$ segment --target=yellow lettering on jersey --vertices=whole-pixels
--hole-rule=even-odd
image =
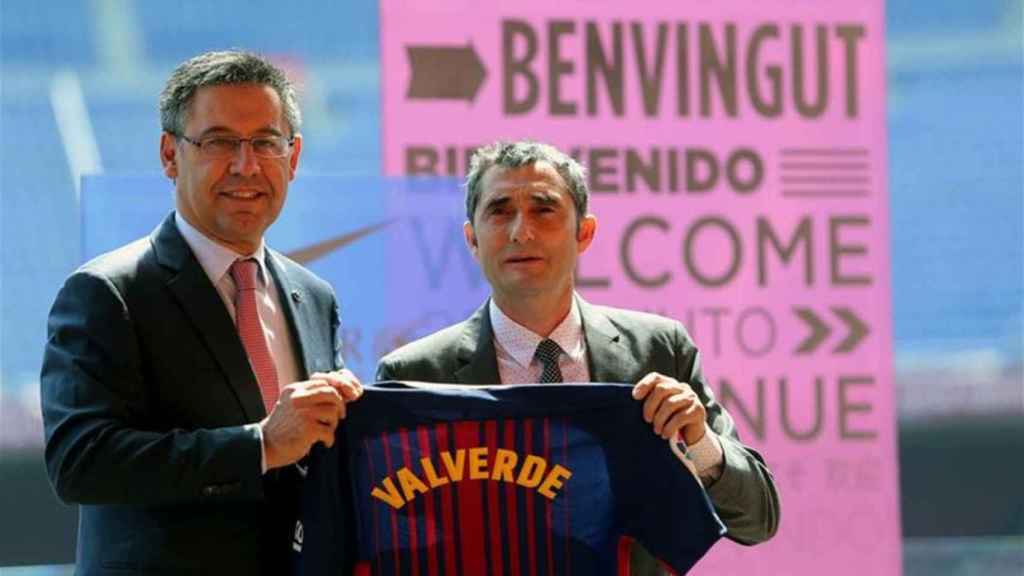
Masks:
[[[428,483],[431,488],[435,488],[449,483],[449,479],[444,476],[438,476],[433,464],[427,456],[420,459],[421,466]]]
[[[460,449],[456,451],[454,463],[450,451],[442,451],[440,455],[449,478],[454,482],[462,480],[465,461],[465,449]]]
[[[426,493],[428,489],[427,485],[422,482],[416,475],[407,468],[403,467],[397,471],[397,477],[402,488],[403,494],[407,501],[411,500],[415,497],[416,493]]]
[[[469,457],[469,479],[474,480],[483,480],[488,478],[487,462],[488,450],[486,447],[476,447],[468,449]]]
[[[555,491],[563,486],[565,480],[571,477],[572,473],[567,469],[560,465],[556,464],[538,489],[538,493],[553,501],[556,495]]]
[[[524,458],[513,450],[498,448],[492,454],[488,447],[478,447],[439,452],[442,467],[438,468],[436,462],[427,457],[420,458],[422,474],[418,475],[407,467],[402,467],[392,476],[385,477],[378,486],[372,488],[371,495],[397,510],[420,495],[444,485],[465,480],[489,480],[516,484],[525,488],[534,489],[543,497],[554,500],[558,492],[572,475],[571,471],[561,465],[556,464],[550,467],[546,459],[533,454],[526,454]]]
[[[389,505],[396,509],[400,509],[405,503],[396,486],[390,477],[387,477],[382,481],[385,491],[378,487],[373,488],[371,495],[385,502]]]
[[[546,461],[542,458],[536,455],[528,454],[525,459],[516,481],[517,484],[528,488],[532,488],[538,486],[543,478],[547,465]]]
[[[510,483],[514,483],[514,469],[518,459],[517,454],[511,450],[498,448],[496,452],[494,464],[492,468],[491,479]]]

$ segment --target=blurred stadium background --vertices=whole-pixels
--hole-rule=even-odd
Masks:
[[[888,82],[894,322],[905,575],[1020,574],[1024,572],[1024,119],[1024,0],[889,0],[887,7]],[[203,50],[236,47],[262,52],[285,64],[304,87],[304,172],[380,174],[377,2],[264,1],[174,2],[103,0],[56,2],[0,0],[0,255],[0,571],[6,574],[65,574],[74,556],[75,510],[56,501],[42,469],[38,378],[47,310],[61,281],[80,261],[78,184],[81,174],[158,172],[156,96],[173,65]]]

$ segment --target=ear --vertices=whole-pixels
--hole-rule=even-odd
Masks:
[[[466,244],[474,258],[479,261],[478,252],[478,243],[472,223],[469,221],[464,222],[464,233]]]
[[[296,173],[302,148],[302,138],[301,134],[295,134],[290,157],[289,160],[289,168],[290,172],[289,176],[289,180],[293,179]]]
[[[580,222],[579,229],[577,235],[577,253],[581,254],[589,247],[593,240],[597,227],[597,219],[595,215],[591,214],[586,214]]]
[[[177,141],[175,136],[167,132],[161,134],[159,154],[164,173],[167,177],[173,180],[178,177],[178,170],[176,161],[177,149]]]

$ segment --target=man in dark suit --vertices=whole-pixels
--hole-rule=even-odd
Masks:
[[[492,297],[468,319],[394,351],[379,362],[377,379],[479,384],[569,381],[636,382],[632,396],[643,403],[643,416],[681,459],[680,474],[691,460],[732,540],[749,545],[771,538],[778,526],[779,502],[773,479],[761,456],[739,441],[732,418],[716,401],[703,376],[698,351],[679,322],[647,314],[589,304],[573,292],[573,277],[578,256],[589,247],[598,225],[595,216],[587,212],[588,193],[582,167],[576,161],[551,146],[530,142],[500,143],[480,149],[473,157],[467,180],[465,239],[492,288]],[[655,572],[655,567],[642,551],[633,551],[634,574]]]
[[[175,210],[152,234],[85,264],[68,278],[51,309],[41,381],[41,398],[45,429],[45,458],[50,479],[61,500],[80,504],[77,574],[278,574],[285,570],[294,524],[296,493],[302,472],[300,461],[316,441],[329,445],[349,403],[362,393],[358,380],[343,368],[338,345],[338,310],[330,285],[264,244],[262,235],[280,213],[301,152],[300,118],[293,87],[281,71],[259,56],[238,52],[211,52],[191,59],[175,69],[161,95],[162,134],[159,153],[165,174],[175,182]]]

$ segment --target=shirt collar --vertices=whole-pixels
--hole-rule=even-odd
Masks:
[[[213,284],[217,285],[228,272],[231,266],[236,260],[248,258],[255,259],[259,265],[259,277],[262,284],[266,287],[269,273],[266,267],[265,257],[266,251],[262,238],[256,250],[250,254],[240,254],[213,241],[190,224],[181,214],[175,212],[175,224],[196,257],[200,265]]]
[[[505,315],[496,304],[492,298],[489,302],[489,314],[496,344],[502,348],[520,365],[526,367],[532,362],[537,346],[543,338]],[[580,362],[585,353],[585,348],[580,311],[574,294],[572,299],[570,311],[562,321],[551,333],[548,338],[556,342],[573,362]]]

